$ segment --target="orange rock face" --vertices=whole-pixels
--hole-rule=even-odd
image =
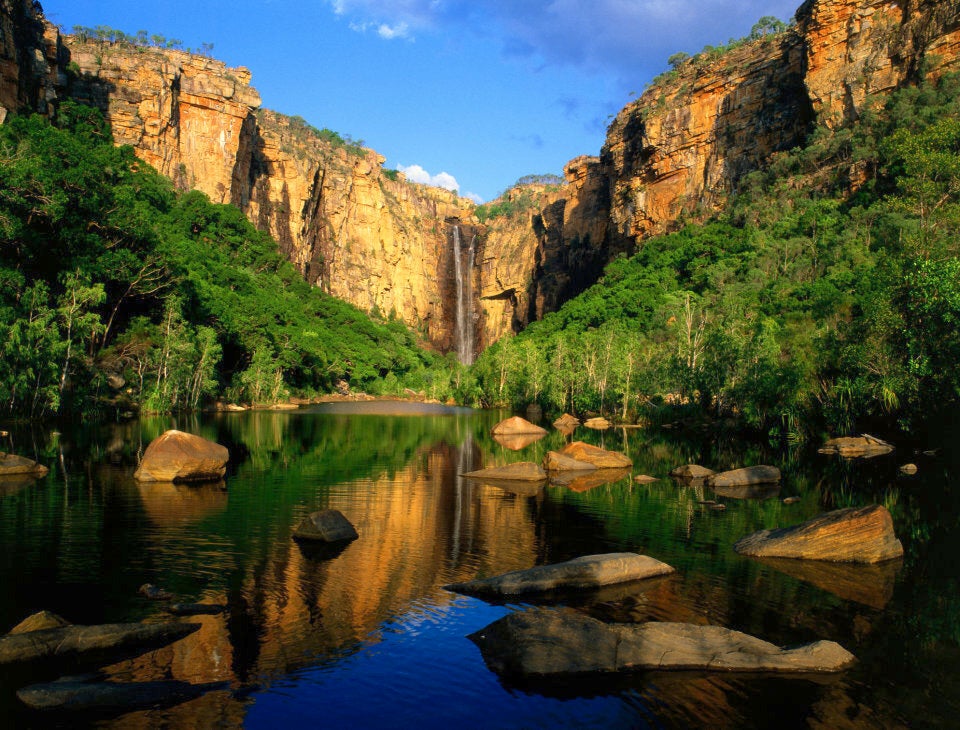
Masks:
[[[201,481],[221,479],[225,474],[225,465],[229,458],[228,450],[224,447],[201,437],[175,430],[169,430],[151,442],[145,451],[139,467],[133,477],[143,482]]]
[[[658,81],[614,118],[599,156],[581,156],[566,164],[564,186],[512,189],[505,196],[513,202],[530,199],[511,216],[494,218],[479,226],[472,203],[448,191],[409,183],[400,174],[382,169],[383,158],[372,151],[338,147],[301,122],[261,109],[249,71],[178,51],[123,47],[61,36],[29,0],[0,0],[0,123],[11,110],[26,108],[47,112],[52,101],[67,96],[95,104],[106,112],[117,139],[181,186],[201,189],[215,201],[237,204],[257,227],[271,234],[308,281],[366,311],[395,314],[441,351],[455,350],[453,228],[474,245],[471,322],[475,351],[545,315],[594,283],[610,260],[641,245],[644,238],[671,230],[681,215],[693,221],[719,210],[743,175],[765,165],[774,153],[802,144],[814,122],[835,126],[856,118],[870,101],[918,77],[921,67],[934,76],[960,66],[960,10],[954,0],[811,0],[800,8],[796,26],[785,33],[739,46],[717,58],[693,59]]]
[[[632,466],[632,461],[623,453],[608,451],[581,441],[577,441],[569,444],[562,449],[560,453],[573,459],[591,464],[599,468],[622,468]]]
[[[843,562],[877,563],[901,557],[903,553],[902,545],[895,535],[890,514],[883,506],[874,505],[862,508],[849,508],[826,513],[793,527],[759,531],[743,538],[734,545],[735,551],[740,554],[761,557],[799,558]]]

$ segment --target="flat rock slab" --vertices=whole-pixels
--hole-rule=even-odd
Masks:
[[[722,627],[663,622],[636,624],[607,624],[576,612],[545,609],[533,609],[511,614],[469,636],[479,647],[487,665],[500,675],[522,677],[647,670],[693,670],[792,673],[827,673],[840,671],[852,665],[856,658],[834,641],[818,641],[788,650],[749,635]]]
[[[128,651],[133,649],[161,647],[187,636],[200,628],[200,624],[170,622],[153,624],[142,624],[136,623],[83,626],[74,625],[0,636],[0,666],[60,658],[66,659],[81,658],[85,655],[97,655]]]
[[[733,547],[737,553],[748,556],[795,558],[858,563],[877,563],[903,556],[903,547],[894,534],[892,519],[888,511],[879,504],[860,508],[848,508],[825,513],[801,524],[790,527],[759,531],[740,539]]]
[[[169,430],[151,442],[145,451],[139,467],[134,474],[134,478],[143,482],[200,481],[219,480],[225,475],[229,452],[224,446],[195,435],[175,430]]]
[[[0,477],[29,475],[38,478],[44,476],[49,472],[48,468],[28,458],[17,455],[6,453],[0,453]]]
[[[757,465],[713,474],[706,478],[706,485],[713,487],[734,487],[761,484],[770,484],[779,482],[781,478],[781,472],[777,467],[765,465]]]
[[[605,450],[601,448],[587,444],[581,441],[575,441],[564,447],[560,453],[576,460],[592,464],[598,468],[627,468],[632,466],[632,462],[625,454]]]
[[[503,466],[487,468],[466,473],[461,476],[476,479],[485,479],[515,481],[545,481],[547,476],[543,469],[537,464],[532,462],[517,462]]]
[[[350,521],[339,510],[331,509],[312,513],[303,519],[293,532],[293,538],[300,540],[305,540],[329,543],[352,540],[358,538],[358,533]]]
[[[492,435],[504,435],[535,434],[544,435],[547,433],[546,429],[542,428],[519,416],[515,416],[504,420],[495,425],[492,430]]]
[[[704,479],[714,474],[714,471],[705,467],[695,464],[687,464],[673,469],[669,473],[670,476],[682,479]]]
[[[631,553],[611,553],[581,557],[565,562],[516,571],[489,578],[448,585],[445,589],[457,592],[486,597],[506,597],[567,590],[587,590],[609,585],[644,579],[673,573],[675,568],[648,556]]]
[[[597,466],[589,462],[576,459],[561,452],[555,451],[549,451],[544,458],[543,469],[549,472],[572,471],[593,471],[597,469]]]
[[[892,452],[894,448],[891,444],[868,434],[856,437],[842,437],[829,440],[819,449],[819,453],[837,454],[846,458],[868,458]]]
[[[223,682],[196,684],[173,680],[123,683],[113,682],[87,682],[64,679],[58,681],[27,686],[17,691],[17,697],[31,709],[42,711],[70,711],[74,712],[116,710],[127,710],[160,706],[168,706],[193,699],[213,690],[224,690],[229,688],[229,683]]]

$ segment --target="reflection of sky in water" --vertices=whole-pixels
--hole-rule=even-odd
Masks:
[[[949,715],[949,701],[936,693],[960,679],[960,671],[939,661],[938,638],[926,636],[923,653],[917,646],[915,623],[950,608],[952,573],[924,577],[908,559],[902,569],[805,571],[735,556],[731,544],[755,529],[795,523],[829,508],[886,500],[906,533],[926,530],[919,478],[906,493],[894,487],[896,463],[853,464],[817,457],[811,460],[708,437],[697,441],[652,436],[640,430],[593,432],[578,428],[574,438],[631,454],[634,468],[564,484],[563,478],[527,494],[458,477],[466,471],[523,460],[537,462],[568,439],[556,431],[516,452],[490,437],[499,414],[439,411],[413,417],[375,415],[373,403],[320,405],[312,412],[218,414],[175,424],[228,445],[233,455],[225,486],[141,486],[130,479],[139,451],[171,423],[166,419],[65,433],[52,449],[67,444],[50,477],[0,497],[0,618],[10,627],[37,606],[85,623],[162,618],[162,605],[138,597],[136,588],[148,581],[174,592],[183,600],[226,604],[224,615],[200,618],[203,630],[167,650],[110,669],[121,679],[184,678],[194,682],[227,679],[260,685],[245,701],[218,694],[169,710],[124,718],[137,726],[198,724],[274,727],[291,721],[333,727],[520,727],[765,726],[764,706],[781,708],[784,717],[828,716],[851,699],[847,683],[857,685],[857,701],[883,725],[897,716],[891,708],[915,697],[934,718]],[[783,645],[823,638],[835,639],[863,658],[855,671],[822,686],[798,680],[765,681],[687,673],[515,686],[490,673],[468,635],[517,607],[494,606],[442,590],[444,584],[589,554],[622,550],[645,553],[677,567],[678,574],[638,590],[611,591],[577,603],[579,608],[607,621],[673,620],[726,625]],[[695,462],[720,468],[775,462],[786,474],[779,493],[725,493],[664,478],[673,466]],[[290,539],[291,530],[309,511],[338,508],[354,523],[361,537],[340,551],[313,556]],[[662,478],[649,486],[634,484],[632,476],[643,473]],[[913,654],[923,654],[930,670],[908,664]],[[960,513],[938,504],[935,519]],[[913,695],[901,685],[906,675],[918,686]],[[954,564],[932,553],[926,565]],[[713,500],[728,506],[718,513],[702,503]],[[958,539],[948,538],[940,549],[950,552]],[[783,505],[784,496],[800,496],[798,504]]]

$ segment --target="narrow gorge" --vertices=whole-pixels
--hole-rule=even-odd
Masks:
[[[949,0],[809,0],[798,9],[795,24],[782,33],[741,44],[720,55],[700,53],[659,78],[613,119],[600,155],[579,157],[566,164],[564,185],[508,189],[498,202],[512,203],[509,214],[488,217],[470,201],[446,190],[408,182],[400,172],[384,169],[382,155],[323,133],[301,120],[262,109],[249,70],[181,51],[127,46],[64,34],[44,18],[39,4],[24,0],[0,0],[0,119],[19,109],[53,114],[59,100],[69,98],[98,106],[110,121],[117,144],[131,144],[137,155],[183,188],[200,189],[215,202],[237,205],[259,229],[269,234],[310,283],[371,313],[399,317],[433,347],[468,363],[489,344],[539,318],[595,282],[611,259],[634,250],[646,238],[717,212],[745,174],[765,166],[777,152],[802,145],[816,125],[837,126],[857,117],[872,100],[924,75],[937,75],[960,66],[960,10]]]

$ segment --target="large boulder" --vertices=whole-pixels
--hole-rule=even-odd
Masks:
[[[547,476],[543,469],[538,464],[531,462],[517,462],[503,466],[487,468],[466,473],[461,476],[476,479],[484,479],[518,481],[541,481],[546,480]]]
[[[566,431],[567,430],[571,430],[581,425],[580,420],[569,414],[565,413],[553,422],[553,424],[557,429]]]
[[[611,427],[611,423],[606,419],[602,417],[594,417],[585,421],[583,425],[588,428],[596,430],[605,430]]]
[[[858,437],[842,437],[829,440],[819,449],[819,453],[836,454],[848,458],[868,458],[892,452],[894,447],[890,444],[868,434],[864,434]]]
[[[579,460],[558,451],[549,451],[544,458],[543,467],[547,472],[578,471],[592,471],[597,469],[598,467],[592,463]]]
[[[714,474],[714,470],[695,464],[688,464],[672,469],[668,474],[679,479],[704,479]]]
[[[139,481],[146,482],[203,481],[220,479],[225,475],[229,452],[224,446],[195,435],[175,430],[169,430],[151,442],[145,451],[139,467],[133,477]]]
[[[353,540],[359,537],[354,526],[340,511],[333,509],[313,512],[302,520],[293,533],[294,539],[330,543]]]
[[[47,467],[25,457],[7,453],[0,452],[0,477],[28,475],[34,477],[41,477],[46,475],[49,471]]]
[[[876,563],[903,556],[903,547],[894,534],[892,519],[888,511],[879,504],[860,508],[848,508],[825,513],[803,523],[791,527],[760,531],[741,538],[733,547],[737,553],[748,556],[797,558],[844,562]]]
[[[598,468],[626,468],[632,466],[632,461],[625,455],[618,452],[608,451],[598,447],[587,444],[581,441],[575,441],[564,447],[560,453],[579,461],[592,464]]]
[[[492,435],[504,435],[502,436],[525,434],[535,434],[544,435],[548,432],[544,429],[519,416],[515,416],[504,420],[495,425],[492,430]]]
[[[718,473],[706,477],[706,485],[713,487],[733,487],[760,484],[771,484],[781,481],[781,472],[777,467],[764,465],[756,465]]]
[[[827,673],[841,671],[854,663],[855,657],[834,641],[819,641],[787,650],[752,636],[722,627],[666,622],[651,622],[639,624],[608,624],[572,611],[559,611],[540,608],[510,614],[469,636],[479,647],[486,663],[496,673],[510,677],[529,677],[598,672],[622,672],[644,670],[710,670],[714,671]]]
[[[586,556],[559,563],[506,573],[498,576],[445,586],[447,590],[474,595],[495,597],[527,595],[562,590],[586,590],[673,573],[675,568],[648,556],[631,553],[611,553]]]

